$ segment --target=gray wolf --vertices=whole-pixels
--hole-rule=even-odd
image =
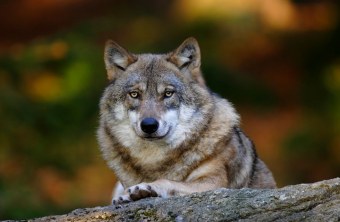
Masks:
[[[104,58],[109,83],[104,92],[100,102],[100,125],[98,129],[98,139],[104,159],[115,173],[120,182],[113,198],[113,204],[119,204],[137,200],[148,197],[182,195],[221,188],[276,188],[275,182],[271,173],[264,163],[258,157],[253,143],[240,128],[239,123],[240,118],[230,102],[210,91],[206,85],[200,69],[201,61],[200,48],[195,38],[188,38],[175,50],[166,54],[135,54],[131,53],[111,40],[106,43]]]

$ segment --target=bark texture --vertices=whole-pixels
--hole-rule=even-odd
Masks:
[[[73,211],[65,215],[55,216],[49,216],[41,218],[29,220],[34,222],[43,221],[179,221],[283,221],[340,221],[340,178],[328,180],[310,184],[302,184],[284,187],[279,189],[267,190],[242,189],[238,190],[222,189],[202,193],[198,193],[186,196],[165,199],[159,198],[150,198],[124,205],[79,209]]]

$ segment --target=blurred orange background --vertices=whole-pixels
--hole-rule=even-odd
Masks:
[[[202,69],[210,88],[232,102],[242,116],[242,127],[255,143],[259,154],[273,172],[279,186],[316,181],[340,176],[340,12],[340,4],[334,1],[278,0],[173,0],[151,0],[143,2],[128,0],[102,0],[98,1],[84,0],[2,0],[0,6],[0,219],[19,219],[65,213],[76,208],[109,204],[115,178],[101,157],[96,140],[96,129],[98,125],[98,102],[106,83],[103,55],[104,42],[108,39],[113,39],[133,52],[167,52],[177,47],[186,37],[193,36],[199,40],[202,54]]]

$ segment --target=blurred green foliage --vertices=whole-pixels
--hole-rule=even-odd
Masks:
[[[321,3],[304,3],[292,1],[264,1],[256,7],[246,0],[240,5],[231,1],[190,1],[159,2],[153,1],[144,5],[129,7],[130,1],[116,5],[110,2],[110,10],[90,18],[80,19],[77,25],[64,24],[64,29],[40,36],[26,42],[16,42],[9,44],[0,55],[0,219],[20,219],[62,213],[78,207],[109,204],[111,187],[114,180],[101,159],[95,136],[98,117],[98,101],[107,81],[102,57],[105,39],[112,38],[133,52],[166,52],[172,50],[188,36],[195,36],[200,43],[202,54],[202,68],[208,84],[212,90],[229,99],[241,113],[244,128],[257,145],[259,153],[272,170],[280,186],[293,183],[307,182],[340,176],[340,44],[339,5],[328,1]],[[298,16],[297,20],[289,20],[291,15]],[[316,17],[309,23],[311,13]],[[324,20],[316,20],[321,16]]]
[[[87,145],[93,144],[97,119],[97,103],[106,78],[102,78],[104,72],[101,59],[101,50],[93,45],[90,39],[79,36],[63,34],[60,41],[60,36],[55,36],[33,42],[20,48],[15,54],[2,56],[1,61],[2,83],[0,89],[1,108],[0,113],[1,130],[0,135],[0,157],[2,178],[0,182],[1,189],[0,214],[6,216],[16,215],[24,217],[42,214],[45,210],[50,208],[50,213],[55,207],[37,196],[36,184],[40,176],[36,174],[39,168],[50,167],[57,169],[71,178],[76,168],[93,161],[93,156],[98,155],[97,149],[86,149]]]

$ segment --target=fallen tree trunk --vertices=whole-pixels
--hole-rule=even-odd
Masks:
[[[248,221],[272,221],[276,220],[283,221],[340,221],[340,178],[336,178],[311,184],[302,184],[271,190],[265,190],[243,189],[238,190],[222,189],[180,197],[164,199],[160,198],[150,198],[124,205],[79,209],[73,211],[68,214],[59,216],[51,216],[30,220],[35,222],[42,221],[233,221],[237,220]]]

